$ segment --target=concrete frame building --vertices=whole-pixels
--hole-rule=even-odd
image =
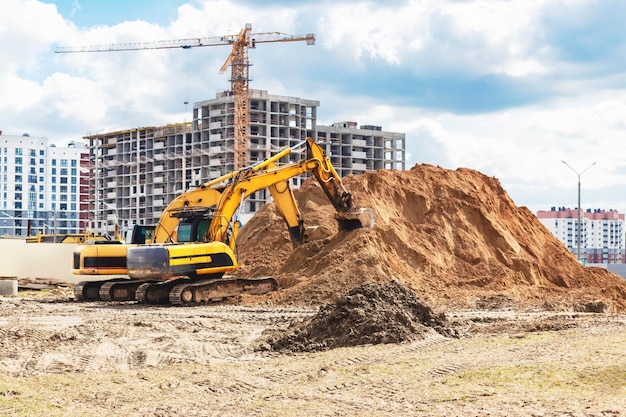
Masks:
[[[357,128],[357,123],[352,121],[334,123],[330,126],[317,125],[316,142],[324,146],[333,166],[337,167],[338,174],[342,177],[349,174],[362,174],[367,171],[373,171],[383,169],[396,169],[401,170],[405,169],[406,159],[406,138],[404,133],[390,132],[383,132],[381,126],[363,125]]]
[[[588,209],[581,214],[581,258],[588,264],[612,264],[625,262],[624,227],[625,216],[616,210]],[[577,254],[578,250],[578,210],[562,207],[552,207],[550,211],[538,211],[537,216],[541,223],[561,241],[572,253]]]
[[[49,143],[47,138],[40,137],[5,135],[0,132],[0,233],[4,235],[23,236],[34,235],[38,232],[66,234],[71,233],[78,233],[86,226],[88,203],[88,154],[84,144],[72,142],[66,147],[58,147]]]
[[[193,103],[193,122],[156,127],[147,127],[87,136],[89,155],[89,166],[93,174],[89,181],[89,227],[96,232],[112,234],[114,229],[114,219],[119,219],[122,232],[133,224],[149,224],[157,222],[166,206],[181,192],[234,171],[234,100],[230,91],[219,92],[214,99]],[[331,126],[316,126],[318,101],[270,94],[263,90],[250,89],[248,158],[250,164],[267,159],[287,147],[292,147],[313,136],[324,147],[339,175],[358,174],[379,169],[405,169],[405,133],[383,132],[381,127],[368,125],[358,128],[355,122],[336,123]],[[270,197],[269,192],[262,190],[247,198],[244,213],[255,213]],[[304,154],[304,147],[281,159],[280,163],[289,163],[300,159]],[[298,188],[305,178],[293,178],[291,183]]]

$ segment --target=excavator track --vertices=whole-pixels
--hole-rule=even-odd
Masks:
[[[128,281],[128,278],[119,278],[117,279],[112,279],[93,281],[82,281],[78,283],[74,286],[74,297],[76,301],[96,301],[100,300],[100,295],[99,295],[101,287],[106,283],[124,281]]]
[[[135,299],[136,292],[139,286],[146,283],[153,283],[153,280],[131,280],[127,279],[121,281],[119,280],[106,282],[100,286],[99,293],[99,299],[103,301],[134,301]]]
[[[226,298],[244,294],[259,295],[278,290],[278,283],[273,277],[253,278],[248,279],[244,278],[229,277],[229,278],[195,281],[196,282],[188,281],[174,286],[169,295],[169,300],[172,305],[183,306],[190,306],[220,301]]]
[[[140,303],[151,304],[169,304],[169,296],[171,291],[175,286],[184,282],[189,282],[189,278],[179,278],[161,282],[149,282],[141,284],[137,289],[135,293],[135,300]]]

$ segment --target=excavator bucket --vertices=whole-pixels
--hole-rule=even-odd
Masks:
[[[348,211],[337,212],[336,217],[340,230],[352,230],[362,228],[373,228],[375,224],[375,216],[374,211],[370,208],[355,208]]]

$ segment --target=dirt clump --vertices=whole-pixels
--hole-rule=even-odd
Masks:
[[[457,332],[447,326],[446,317],[442,314],[435,314],[431,308],[425,304],[409,289],[400,282],[394,280],[381,284],[367,283],[353,289],[334,302],[322,307],[316,315],[293,322],[285,331],[272,331],[266,335],[262,345],[277,351],[305,352],[326,350],[341,347],[374,344],[397,343],[425,338],[436,333],[448,336],[457,336]]]
[[[518,207],[495,178],[470,169],[462,168],[454,170],[423,164],[404,171],[383,170],[343,178],[344,186],[351,192],[357,205],[374,209],[377,223],[373,229],[339,230],[334,217],[335,211],[315,179],[309,179],[294,193],[307,227],[312,226],[307,243],[294,249],[283,221],[274,204],[266,204],[242,229],[238,238],[239,274],[243,276],[274,276],[282,286],[279,291],[252,301],[274,305],[319,306],[335,301],[344,293],[367,282],[378,283],[400,280],[436,310],[472,308],[509,308],[560,311],[587,311],[626,312],[626,280],[604,269],[582,266],[573,254],[525,207]]]

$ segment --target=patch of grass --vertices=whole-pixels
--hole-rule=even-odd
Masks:
[[[600,394],[618,398],[626,396],[626,367],[617,365],[580,369],[564,368],[561,363],[551,362],[550,363],[505,365],[491,368],[471,369],[446,378],[441,382],[452,385],[473,386],[488,386],[492,391],[500,393],[512,392],[531,393],[534,398],[546,398],[557,397],[564,398],[593,397]]]

